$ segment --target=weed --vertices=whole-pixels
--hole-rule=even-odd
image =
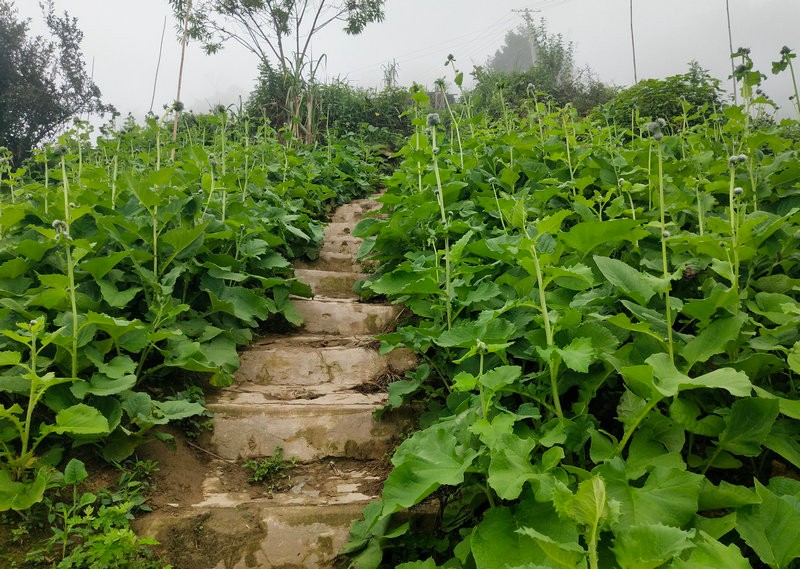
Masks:
[[[251,473],[247,480],[252,484],[260,484],[265,486],[270,494],[284,490],[289,486],[290,477],[289,472],[296,466],[296,458],[285,459],[283,455],[283,451],[282,447],[276,447],[274,454],[271,456],[254,459],[249,459],[244,462],[243,468]]]

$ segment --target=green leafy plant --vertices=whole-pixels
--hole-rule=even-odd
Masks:
[[[279,491],[285,488],[286,482],[290,477],[291,470],[295,467],[296,461],[294,457],[288,460],[284,458],[282,447],[277,447],[273,455],[256,459],[248,459],[243,464],[243,468],[250,472],[248,480],[251,484],[258,484],[265,485],[270,493]]]
[[[383,353],[400,346],[417,350],[424,365],[389,387],[389,407],[417,398],[422,426],[396,449],[380,503],[369,506],[344,549],[353,567],[495,567],[498,559],[511,566],[564,567],[687,567],[752,566],[791,567],[798,556],[782,527],[764,522],[771,514],[794,520],[800,452],[796,386],[800,271],[796,250],[798,157],[791,126],[755,121],[758,72],[749,67],[743,76],[753,100],[738,107],[708,108],[694,120],[682,104],[678,124],[669,119],[623,126],[600,114],[586,119],[534,99],[522,117],[512,113],[462,131],[463,170],[456,133],[429,141],[417,133],[400,152],[403,161],[388,179],[380,217],[362,221],[353,233],[366,239],[360,255],[380,264],[363,288],[407,307],[409,317],[393,332],[381,336]],[[437,511],[435,527],[419,532],[413,522],[413,509],[423,502]],[[439,261],[449,242],[449,271]],[[442,294],[442,273],[447,274],[451,295]]]

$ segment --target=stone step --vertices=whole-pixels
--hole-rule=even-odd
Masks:
[[[347,336],[359,336],[380,334],[392,329],[402,310],[401,306],[391,305],[358,303],[352,300],[318,297],[312,300],[302,299],[294,299],[295,306],[304,319],[302,329],[305,333],[314,334],[333,334]]]
[[[312,269],[295,269],[295,275],[300,281],[310,286],[314,294],[324,296],[330,298],[350,298],[355,299],[359,298],[358,293],[354,292],[353,288],[357,281],[366,279],[368,276],[362,273],[331,271]]]
[[[296,261],[294,265],[296,270],[308,269],[328,271],[334,271],[362,273],[362,263],[353,260],[352,255],[345,253],[341,253],[329,251],[321,251],[318,258],[313,261]]]
[[[381,421],[374,420],[373,413],[384,406],[386,399],[385,393],[364,394],[355,392],[329,393],[313,399],[275,400],[267,387],[251,385],[246,388],[229,388],[215,401],[206,405],[214,415],[214,431],[209,435],[208,444],[222,458],[230,459],[271,456],[279,446],[286,455],[306,461],[324,457],[341,457],[365,459],[379,458],[389,451],[410,424],[407,412],[384,413]]]
[[[330,222],[325,228],[325,240],[349,236],[351,235],[354,224],[351,222]]]
[[[371,212],[378,210],[383,205],[371,199],[354,200],[338,208],[334,213],[331,220],[332,223],[350,223],[358,221]]]
[[[351,523],[360,518],[364,507],[378,497],[386,465],[381,461],[332,460],[299,465],[285,471],[286,478],[277,481],[278,488],[258,484],[248,485],[241,465],[215,460],[208,465],[201,492],[189,493],[185,502],[160,503],[155,499],[154,512],[136,522],[139,533],[156,538],[167,553],[167,560],[176,567],[190,567],[194,569],[269,568],[313,569],[333,566],[334,558],[347,539]],[[202,541],[207,546],[200,548],[195,545]]]
[[[334,236],[330,238],[326,238],[322,247],[321,252],[330,252],[350,255],[354,259],[360,248],[362,241],[361,239],[347,235],[341,236]]]
[[[289,393],[298,393],[305,397],[321,395],[337,391],[345,391],[361,386],[376,386],[385,385],[385,381],[393,376],[399,376],[416,366],[416,358],[410,350],[398,349],[383,357],[375,349],[376,342],[368,337],[350,338],[331,336],[302,336],[266,338],[240,354],[241,363],[236,375],[236,384],[250,383],[273,387],[274,398],[287,398]]]

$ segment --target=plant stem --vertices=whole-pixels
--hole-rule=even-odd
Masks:
[[[65,240],[66,262],[66,266],[69,285],[69,291],[71,307],[72,323],[71,377],[77,378],[78,338],[78,321],[75,280],[74,273],[74,265],[71,252],[71,217],[69,197],[69,185],[66,170],[66,163],[63,154],[61,158],[62,174],[62,190],[64,201],[64,216],[65,230],[62,236]]]
[[[459,150],[460,166],[463,171],[464,167],[464,157],[462,144],[459,125],[450,105],[445,88],[443,83],[441,83],[440,88],[446,104],[447,109],[451,119],[451,123],[454,127]]]
[[[535,244],[525,226],[524,229],[526,236],[531,242],[530,251],[533,260],[539,293],[539,303],[542,316],[548,350],[555,346],[554,337],[554,333],[549,318],[549,311],[547,305],[544,280],[538,255]],[[564,415],[560,402],[560,398],[558,390],[558,375],[559,363],[557,359],[555,362],[551,361],[548,364],[550,380],[551,393],[556,414],[559,419],[563,419]]]
[[[665,282],[664,286],[665,312],[667,332],[668,350],[670,360],[674,362],[674,352],[670,292],[669,269],[667,257],[667,248],[666,244],[667,234],[665,218],[665,204],[664,187],[663,164],[663,151],[661,143],[659,141],[658,148],[659,199],[661,240],[663,275]]]
[[[438,150],[436,134],[436,127],[432,125],[432,144],[433,164],[437,187],[436,193],[441,215],[442,224],[446,232],[445,237],[445,252],[444,256],[445,260],[446,312],[447,329],[451,329],[452,319],[452,305],[451,268],[450,257],[449,232],[444,202],[443,191],[440,172],[439,171],[437,154]]]
[[[734,291],[738,294],[740,267],[738,243],[738,230],[739,214],[737,206],[737,197],[735,191],[735,165],[731,164],[730,169],[729,196],[729,217],[731,233],[733,259],[732,260],[732,267],[733,279],[732,286]]]
[[[800,119],[800,94],[798,91],[798,87],[795,74],[792,63],[790,57],[788,60],[788,65],[790,72],[791,77],[794,90],[794,102],[798,112],[798,116]]]

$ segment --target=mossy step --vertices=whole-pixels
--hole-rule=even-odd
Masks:
[[[266,339],[241,353],[241,365],[236,374],[236,383],[249,383],[273,386],[277,390],[306,389],[319,394],[375,384],[384,378],[401,375],[416,366],[416,359],[413,352],[401,348],[383,357],[376,350],[376,342],[367,337],[353,338],[303,335]]]
[[[306,333],[313,334],[334,334],[346,336],[360,336],[380,334],[388,331],[393,328],[402,311],[402,307],[395,305],[373,304],[361,303],[346,299],[334,299],[317,296],[313,300],[299,299],[294,300],[295,306],[303,318],[304,323],[301,329]]]
[[[207,408],[214,413],[214,430],[208,437],[208,444],[214,452],[227,459],[269,456],[281,447],[286,456],[294,456],[301,460],[311,460],[324,457],[341,457],[365,459],[380,458],[390,450],[411,423],[407,412],[384,413],[379,422],[372,415],[384,406],[387,395],[380,393],[336,392],[313,398],[276,400],[268,387],[252,385],[247,388],[234,391],[230,388],[214,401],[207,404]]]
[[[300,281],[310,286],[314,294],[324,296],[330,298],[350,298],[355,299],[359,298],[358,293],[354,292],[353,288],[357,281],[366,279],[367,275],[361,273],[334,271],[311,269],[295,269],[295,275]]]

